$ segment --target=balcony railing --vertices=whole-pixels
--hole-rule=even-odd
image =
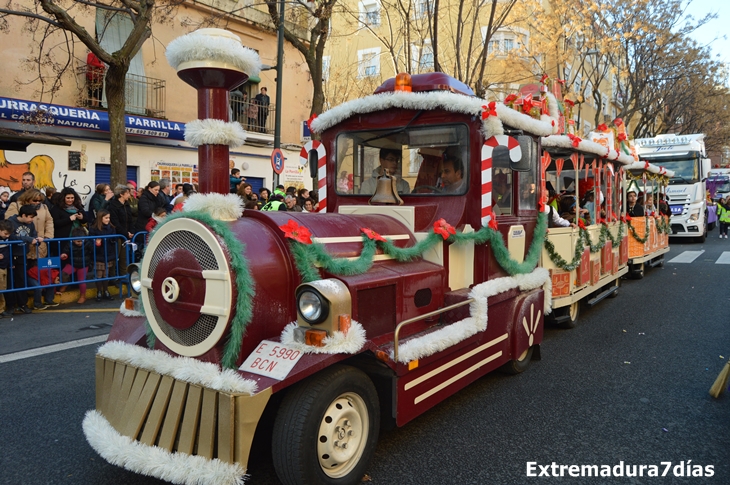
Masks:
[[[231,116],[231,121],[238,121],[246,131],[272,134],[274,133],[275,113],[275,105],[261,106],[255,101],[245,101],[241,98],[237,98],[232,95],[230,100]]]
[[[125,113],[157,118],[166,118],[165,108],[166,96],[166,81],[162,80],[128,73],[125,80]],[[93,71],[87,66],[81,66],[77,72],[83,80],[83,88],[80,93],[80,106],[103,109],[107,108],[104,74],[99,74]]]

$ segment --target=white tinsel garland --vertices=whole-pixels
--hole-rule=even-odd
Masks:
[[[247,136],[240,123],[234,122],[227,122],[216,119],[204,119],[202,120],[194,120],[186,123],[184,135],[186,142],[195,147],[208,144],[215,145],[227,145],[231,148],[239,147],[244,144]]]
[[[625,168],[631,170],[638,170],[645,171],[656,174],[664,175],[670,178],[674,176],[674,171],[668,170],[661,166],[657,165],[647,162],[641,161],[643,162],[635,162]]]
[[[573,145],[573,140],[569,137],[565,135],[555,135],[542,138],[542,147],[557,147],[561,148],[574,149],[581,152],[594,154],[612,161],[617,161],[624,165],[629,165],[634,163],[634,157],[624,154],[612,149],[608,149],[602,145],[589,140],[581,140],[576,148]]]
[[[146,370],[169,376],[178,380],[220,391],[252,395],[257,392],[257,382],[243,378],[236,371],[229,369],[221,370],[217,365],[186,357],[174,357],[160,350],[153,350],[119,341],[110,341],[100,347],[97,352],[101,357],[122,362]]]
[[[116,431],[102,414],[95,410],[87,411],[82,425],[87,441],[96,452],[111,464],[122,467],[135,473],[153,477],[176,484],[193,485],[215,484],[220,485],[243,485],[245,477],[245,469],[238,463],[230,464],[217,459],[211,459],[179,452],[172,453],[160,447],[147,445],[123,435]]]
[[[204,194],[199,193],[190,195],[183,206],[183,212],[203,212],[209,215],[215,219],[224,220],[234,220],[240,218],[244,209],[242,200],[237,194],[226,194],[210,193]]]
[[[399,346],[398,362],[405,363],[432,355],[448,348],[474,335],[487,329],[488,313],[488,297],[519,287],[522,292],[545,286],[549,278],[549,271],[543,268],[537,268],[532,273],[494,279],[480,284],[472,288],[470,295],[475,301],[470,304],[470,317],[449,325],[423,336],[417,337],[407,340]],[[550,295],[546,293],[545,298],[545,313],[549,313],[550,303]],[[392,350],[390,357],[394,357]]]
[[[258,54],[253,50],[242,46],[240,41],[230,37],[209,35],[196,31],[177,38],[169,43],[165,54],[170,65],[177,70],[181,63],[195,61],[216,61],[232,65],[250,76],[257,76],[261,69],[261,62]]]
[[[365,330],[361,324],[353,320],[350,329],[347,334],[337,331],[323,340],[323,346],[319,347],[307,345],[296,341],[294,337],[294,331],[298,326],[295,321],[286,326],[282,332],[280,342],[306,353],[327,353],[332,354],[341,353],[354,354],[360,351],[366,342],[366,334]]]

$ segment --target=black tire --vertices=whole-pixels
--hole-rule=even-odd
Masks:
[[[560,323],[561,328],[571,329],[574,328],[578,325],[578,319],[580,311],[580,301],[576,301],[569,306],[561,308],[562,312],[562,315],[567,315],[568,318]]]
[[[511,375],[516,375],[521,373],[527,370],[530,366],[533,353],[534,349],[534,346],[528,348],[518,360],[513,360],[508,362],[501,367],[500,370],[505,373]]]
[[[621,286],[621,278],[616,278],[613,285],[611,285],[616,287],[616,288],[620,288]],[[618,296],[619,292],[619,290],[618,289],[613,292],[608,298],[614,298]]]
[[[279,478],[285,485],[324,484],[348,485],[360,483],[373,454],[379,431],[380,415],[378,394],[372,382],[364,372],[351,366],[337,365],[323,371],[294,386],[283,399],[274,424],[272,443],[273,463]],[[321,456],[320,451],[330,451]]]
[[[632,279],[642,279],[644,276],[644,272],[645,268],[644,263],[634,265],[630,265],[630,275]]]

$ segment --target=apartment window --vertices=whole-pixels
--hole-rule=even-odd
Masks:
[[[376,0],[364,0],[359,2],[360,22],[365,25],[374,26],[380,25],[380,3]]]
[[[433,0],[415,0],[415,18],[419,19],[424,18],[428,18],[428,16],[433,14]]]
[[[488,53],[492,54],[497,57],[510,55],[510,53],[523,51],[526,49],[529,37],[529,33],[525,30],[514,27],[509,29],[501,29],[494,32],[490,38],[488,45]],[[483,43],[486,39],[488,28],[483,26],[481,29]]]
[[[377,48],[366,49],[358,51],[358,71],[359,77],[371,77],[380,74],[380,47],[375,47]]]
[[[587,137],[588,135],[592,130],[592,126],[590,122],[584,121],[584,137]]]
[[[423,45],[419,45],[411,44],[411,70],[413,73],[432,72],[434,67],[434,56],[432,47],[428,41],[425,41]]]
[[[603,108],[603,111],[602,111],[604,115],[608,115],[609,111],[609,105],[608,107],[609,101],[608,96],[602,94],[601,96]]]
[[[575,78],[574,85],[574,91],[576,95],[582,95],[583,91],[582,90],[582,77],[580,73],[578,73]]]
[[[595,109],[595,100],[593,96],[593,86],[591,82],[587,81],[584,95],[585,97],[585,101],[590,105],[594,107]]]
[[[564,79],[568,82],[570,82],[571,72],[572,70],[570,65],[568,64],[567,63],[564,69],[564,74],[563,79]]]
[[[612,108],[611,111],[612,118],[614,121],[617,117],[617,112],[616,108]]]
[[[322,61],[322,79],[323,81],[327,81],[329,77],[330,65],[330,56],[323,56]]]

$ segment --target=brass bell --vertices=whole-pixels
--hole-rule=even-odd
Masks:
[[[395,177],[388,174],[386,169],[384,170],[382,175],[377,179],[376,191],[369,201],[369,205],[402,205],[404,204],[403,200],[399,197],[397,190],[397,181]]]

